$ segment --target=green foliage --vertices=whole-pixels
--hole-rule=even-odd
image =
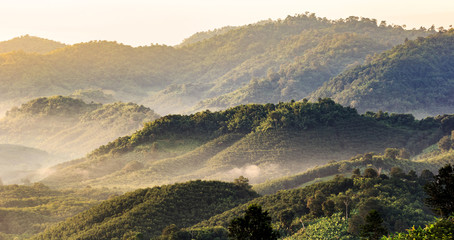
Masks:
[[[274,86],[278,86],[273,93],[273,99],[268,98],[266,102],[287,101],[291,99],[301,99],[329,79],[347,67],[363,61],[367,55],[380,52],[404,40],[428,35],[430,32],[422,30],[405,30],[399,27],[391,26],[378,27],[374,19],[360,18],[341,19],[333,21],[310,14],[299,14],[282,20],[261,22],[239,27],[228,27],[218,30],[196,34],[181,45],[175,47],[155,45],[132,48],[115,42],[95,41],[67,46],[43,55],[21,52],[4,53],[0,55],[0,78],[7,88],[0,89],[0,102],[11,101],[16,102],[40,96],[48,96],[58,94],[70,94],[79,89],[99,89],[111,91],[117,100],[141,102],[163,114],[188,110],[202,100],[234,91],[251,81],[254,77],[263,79],[267,88],[262,94]],[[267,78],[267,69],[279,69],[281,65],[283,69],[277,73],[284,79],[280,83],[273,78]],[[250,95],[248,99],[238,102],[230,101],[234,104],[254,102],[267,97]]]
[[[273,240],[277,239],[279,235],[276,231],[272,229],[271,222],[271,217],[268,216],[268,212],[262,210],[261,206],[252,204],[247,208],[243,217],[237,217],[231,221],[228,228],[229,232],[229,238],[237,240],[253,240],[258,239],[269,240]]]
[[[383,225],[383,220],[379,213],[375,210],[371,210],[366,216],[364,225],[361,226],[361,237],[372,240],[377,240],[381,238],[382,236],[387,234],[387,230],[386,229]]]
[[[383,237],[382,240],[424,240],[437,239],[444,240],[453,239],[454,235],[454,221],[452,217],[447,219],[438,219],[433,223],[428,225],[424,228],[418,227],[413,227],[407,230],[407,233],[401,233],[395,234],[389,237]]]
[[[390,50],[376,56],[363,65],[355,67],[342,73],[331,80],[310,96],[312,100],[322,97],[330,97],[342,104],[353,106],[361,112],[368,110],[383,110],[397,112],[413,112],[423,115],[435,115],[447,112],[452,112],[453,101],[450,96],[453,91],[453,66],[449,63],[454,61],[454,29],[447,32],[434,34],[428,37],[408,41]]]
[[[42,184],[36,183],[30,186],[12,185],[6,185],[0,186],[0,233],[12,235],[11,239],[21,236],[29,236],[41,232],[46,228],[75,215],[78,213],[98,204],[102,201],[107,199],[116,195],[114,191],[103,189],[88,188],[76,190],[53,190]]]
[[[171,224],[175,224],[177,228],[172,229],[188,227],[213,215],[220,213],[258,196],[255,192],[227,183],[211,181],[207,182],[198,180],[190,182],[138,190],[123,195],[104,202],[101,204],[64,221],[55,226],[47,229],[32,239],[65,239],[72,238],[95,239],[126,238],[139,235],[146,239],[160,236],[165,228]],[[177,231],[169,230],[168,236]]]
[[[72,158],[81,157],[89,151],[118,137],[126,134],[130,134],[139,128],[143,126],[143,122],[154,120],[159,117],[154,111],[141,105],[130,103],[118,103],[104,104],[86,103],[81,100],[70,97],[59,96],[37,98],[23,104],[17,108],[13,108],[7,112],[6,117],[0,119],[0,141],[14,144],[18,144],[32,146],[66,158]]]
[[[452,196],[454,196],[454,171],[453,166],[449,164],[439,169],[438,174],[434,176],[434,180],[425,185],[425,190],[428,196],[426,202],[432,209],[435,213],[443,217],[447,217],[454,213],[454,200]]]
[[[239,175],[244,175],[254,184],[273,178],[297,173],[332,160],[346,159],[359,152],[380,152],[388,146],[404,147],[412,152],[417,152],[438,140],[441,133],[439,129],[440,123],[435,122],[431,128],[420,130],[419,119],[405,125],[385,124],[377,119],[359,115],[354,109],[340,106],[329,99],[322,99],[315,103],[305,101],[274,104],[257,104],[243,105],[217,112],[206,111],[188,115],[169,115],[145,124],[144,128],[129,136],[125,136],[98,148],[85,158],[61,168],[43,181],[54,186],[75,186],[75,184],[129,188],[131,187],[156,185],[191,180],[196,176],[231,181]],[[348,164],[342,161],[343,166],[337,163],[330,164],[305,176],[306,180],[295,187],[318,178],[348,172],[349,167],[359,163]],[[121,170],[131,161],[138,161],[145,165],[143,169],[127,172]],[[364,166],[381,160],[369,156],[364,156]],[[254,172],[260,171],[260,174],[249,173],[248,168],[255,168]],[[75,177],[84,181],[79,184],[71,180]],[[389,168],[396,165],[398,161],[391,163],[387,159]],[[401,162],[410,165],[409,161]],[[412,170],[408,166],[405,171]]]
[[[344,239],[356,239],[360,231],[360,226],[365,223],[367,214],[375,208],[383,218],[383,226],[391,231],[402,231],[414,225],[421,226],[431,221],[433,217],[429,209],[424,207],[425,194],[422,188],[423,183],[416,179],[412,180],[396,178],[368,178],[357,176],[353,178],[338,177],[330,181],[314,184],[303,188],[278,192],[255,199],[248,203],[213,217],[209,220],[198,224],[197,227],[204,226],[226,226],[230,220],[239,214],[251,204],[263,205],[263,209],[268,211],[273,220],[275,226],[280,226],[281,236],[293,236],[287,239],[299,239],[303,236],[318,236],[323,239],[324,234],[337,234]],[[283,223],[281,219],[287,215],[293,219],[290,225]],[[333,221],[337,223],[330,226],[326,221]],[[329,210],[334,202],[334,214]],[[346,216],[347,209],[348,222],[340,216]],[[322,225],[317,225],[317,221],[322,221]],[[284,222],[290,222],[287,218]]]
[[[347,229],[348,225],[346,220],[342,216],[339,212],[329,217],[325,217],[319,218],[315,220],[308,226],[304,229],[302,229],[297,233],[289,237],[285,238],[285,240],[308,239],[339,239],[344,240],[351,239],[355,239],[354,237],[348,234]]]

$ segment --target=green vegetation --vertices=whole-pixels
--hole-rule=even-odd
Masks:
[[[421,172],[426,169],[432,172],[436,172],[438,169],[446,164],[454,164],[454,152],[446,153],[421,159],[414,161],[400,157],[392,158],[372,152],[373,153],[358,154],[348,160],[333,162],[308,170],[298,174],[276,179],[270,180],[260,184],[254,185],[253,189],[261,194],[273,194],[280,190],[292,189],[308,185],[308,184],[325,180],[329,180],[339,174],[348,175],[355,170],[361,172],[368,168],[380,169],[380,173],[388,173],[394,175],[393,171],[408,172],[410,171]],[[384,150],[387,152],[392,149],[389,148]]]
[[[208,218],[248,201],[257,196],[254,191],[228,183],[209,181],[193,181],[191,182],[137,190],[104,202],[99,205],[77,215],[44,231],[32,239],[134,239],[138,237],[148,239],[159,236],[168,225],[175,224],[176,228],[188,227]]]
[[[407,233],[401,233],[395,234],[389,237],[383,237],[382,240],[426,240],[435,239],[446,240],[453,239],[454,235],[454,221],[452,217],[448,219],[439,219],[434,223],[432,223],[423,228],[419,227],[413,227],[409,229]]]
[[[454,82],[453,67],[450,63],[454,61],[454,29],[449,31],[437,33],[428,37],[407,41],[403,44],[374,57],[364,64],[350,69],[335,77],[325,84],[321,88],[311,95],[311,99],[330,97],[339,103],[357,108],[361,112],[368,110],[376,111],[383,110],[397,112],[412,112],[419,115],[434,115],[453,112],[454,103],[451,96],[454,91]]]
[[[78,89],[98,89],[109,92],[116,99],[127,102],[133,101],[150,107],[161,114],[180,112],[191,109],[201,101],[233,92],[241,87],[243,92],[232,104],[263,102],[263,95],[272,87],[280,85],[267,102],[287,101],[292,98],[301,99],[349,66],[363,62],[367,55],[381,52],[408,39],[427,36],[433,30],[405,30],[401,27],[384,24],[378,25],[375,19],[352,17],[346,19],[330,20],[306,13],[275,21],[264,21],[240,27],[227,27],[209,32],[197,33],[179,46],[174,47],[155,45],[134,48],[114,42],[94,41],[66,46],[44,54],[28,53],[27,50],[0,54],[0,78],[5,88],[0,88],[0,104],[10,106],[39,97],[57,95],[69,95]],[[223,104],[211,104],[210,107],[225,107],[225,101],[219,101]],[[244,94],[249,94],[251,98],[245,99]],[[256,94],[243,93],[250,90]],[[199,104],[205,109],[206,104]],[[244,84],[251,86],[242,88]]]
[[[93,206],[117,194],[106,189],[102,189],[86,188],[78,190],[53,190],[42,184],[36,183],[30,186],[10,185],[0,186],[0,239],[23,239],[31,237],[34,234],[38,233],[51,226]]]
[[[368,177],[364,175],[355,175],[351,178],[346,178],[339,176],[330,181],[314,184],[300,189],[281,191],[275,194],[260,197],[240,206],[213,217],[194,226],[196,228],[200,227],[227,226],[229,222],[237,216],[251,204],[262,205],[264,210],[268,211],[273,221],[273,226],[278,226],[281,234],[286,239],[332,239],[328,236],[335,236],[341,239],[359,239],[361,229],[365,229],[367,225],[368,214],[374,209],[382,216],[384,228],[391,232],[401,232],[412,226],[421,226],[430,222],[434,218],[429,209],[424,206],[425,195],[422,187],[427,181],[422,178],[405,173],[398,177],[389,177],[383,174],[375,177]]]
[[[430,118],[422,120],[410,118],[404,121],[392,121],[387,118],[379,119],[366,115],[358,115],[354,109],[341,106],[328,99],[321,99],[317,104],[304,101],[262,105],[256,104],[244,105],[217,112],[206,111],[188,115],[169,115],[145,124],[144,128],[129,136],[121,137],[114,141],[97,149],[85,158],[58,168],[52,175],[42,181],[46,184],[57,187],[78,187],[86,185],[97,186],[119,187],[126,190],[136,187],[145,187],[202,178],[231,181],[242,174],[254,184],[270,179],[298,173],[330,161],[347,159],[360,152],[381,152],[389,146],[408,149],[409,153],[417,153],[436,142],[441,136],[441,121]],[[331,175],[338,173],[339,165],[328,167]],[[391,159],[387,166],[391,168],[393,163]],[[80,179],[80,182],[73,182],[74,178]],[[136,167],[130,169],[130,164]],[[300,186],[303,182],[292,187]]]
[[[90,103],[86,103],[79,99],[61,96],[38,98],[23,104],[19,107],[15,107],[6,113],[6,116],[0,120],[0,141],[7,143],[25,145],[45,150],[52,154],[59,155],[65,159],[80,157],[97,147],[120,136],[134,132],[138,128],[142,127],[144,122],[153,120],[159,117],[154,111],[141,105],[130,103],[114,103],[108,104]],[[81,91],[77,95],[81,96],[85,93]]]
[[[253,240],[257,239],[268,240],[276,240],[280,234],[278,232],[274,231],[271,225],[271,217],[268,216],[268,212],[262,210],[261,206],[255,205],[250,205],[246,210],[244,216],[235,218],[231,221],[228,228],[229,232],[229,238],[237,240]]]

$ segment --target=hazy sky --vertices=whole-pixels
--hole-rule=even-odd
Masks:
[[[222,27],[228,25],[234,26],[247,24],[270,18],[274,20],[280,18],[306,12],[314,13],[318,16],[333,19],[345,18],[349,16],[359,16],[373,18],[400,25],[406,24],[408,28],[424,26],[429,27],[433,24],[446,27],[454,23],[454,0],[274,0],[0,0],[0,41],[27,34],[55,40],[69,44],[94,40],[111,40],[135,46],[155,43],[173,45],[180,43],[183,39],[196,32]]]

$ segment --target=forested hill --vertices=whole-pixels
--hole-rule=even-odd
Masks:
[[[50,40],[32,36],[26,35],[25,36],[17,37],[6,41],[0,42],[0,53],[3,53],[15,51],[22,51],[30,53],[41,53],[41,54],[50,52],[57,49],[65,47],[65,44]]]
[[[311,99],[316,99],[320,97],[330,97],[341,104],[355,107],[361,112],[368,110],[376,111],[380,110],[398,112],[410,112],[420,115],[433,115],[454,112],[454,101],[453,97],[454,89],[454,29],[446,32],[435,34],[425,38],[419,38],[415,40],[410,40],[384,53],[378,55],[365,64],[351,69],[330,80],[312,95]]]
[[[282,67],[289,70],[285,81],[280,83],[281,93],[274,93],[272,101],[287,100],[285,96],[295,89],[291,96],[296,99],[301,99],[350,64],[361,63],[367,55],[383,51],[408,39],[429,35],[429,30],[405,30],[399,26],[393,26],[383,23],[379,25],[372,19],[351,17],[347,19],[333,20],[318,18],[313,14],[302,14],[281,20],[261,22],[231,29],[227,28],[214,33],[198,34],[201,40],[175,47],[154,45],[135,48],[113,42],[95,41],[67,46],[45,54],[27,53],[23,51],[0,54],[0,76],[2,87],[0,91],[0,109],[21,103],[36,97],[58,95],[68,95],[79,89],[96,89],[109,90],[115,99],[143,104],[162,114],[181,112],[190,109],[200,101],[234,91],[248,83],[254,84],[258,79],[267,78],[267,73],[285,74],[277,71]],[[236,101],[235,104],[259,101],[256,97],[246,101]],[[350,37],[353,39],[345,44],[341,43]],[[226,107],[223,105],[213,105],[213,107]]]
[[[59,155],[64,159],[68,160],[76,157],[80,157],[91,151],[99,146],[126,134],[130,134],[142,127],[144,122],[151,121],[159,117],[154,111],[146,107],[131,103],[120,103],[120,102],[108,104],[90,103],[86,103],[79,99],[60,96],[36,98],[35,99],[23,104],[19,107],[15,107],[8,111],[5,117],[0,119],[0,142],[5,143],[23,145],[45,150],[53,154]],[[84,99],[85,95],[79,93],[74,95]]]
[[[197,179],[212,179],[231,180],[241,175],[248,177],[252,183],[259,183],[269,179],[298,173],[315,166],[324,164],[332,160],[343,160],[360,153],[371,152],[383,152],[387,147],[406,148],[411,154],[416,154],[428,146],[437,142],[443,134],[442,127],[450,116],[415,120],[412,115],[379,113],[366,115],[359,115],[354,108],[343,107],[329,99],[322,99],[314,104],[306,101],[275,104],[261,104],[242,105],[219,112],[205,111],[190,115],[169,115],[145,124],[144,128],[131,135],[122,137],[106,145],[102,146],[81,160],[56,167],[55,172],[43,181],[46,185],[57,187],[80,186],[86,185],[116,187],[128,189],[139,186],[143,187]],[[81,181],[74,182],[75,177]]]
[[[228,183],[209,181],[193,181],[191,182],[137,190],[104,202],[55,226],[48,229],[33,239],[113,239],[117,238],[124,239],[153,239],[160,236],[165,227],[174,224],[179,228],[191,226],[216,214],[221,213],[259,196],[244,186]]]

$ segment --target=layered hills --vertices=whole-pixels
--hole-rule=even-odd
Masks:
[[[314,14],[302,14],[275,21],[265,21],[240,27],[224,28],[217,31],[196,34],[181,45],[174,47],[154,45],[134,48],[113,42],[96,41],[66,46],[44,54],[29,53],[25,51],[0,53],[0,79],[3,86],[0,90],[0,104],[2,109],[39,97],[58,95],[68,95],[79,89],[99,89],[110,92],[115,99],[127,102],[131,101],[146,105],[161,114],[173,113],[191,110],[200,101],[236,91],[244,85],[261,86],[265,89],[278,84],[279,88],[268,101],[282,101],[290,98],[301,99],[350,65],[362,63],[367,55],[381,52],[408,39],[429,35],[432,31],[422,30],[405,30],[399,26],[392,26],[385,23],[379,24],[373,19],[351,17],[347,19],[331,20],[316,17]],[[228,101],[211,100],[206,103],[201,103],[197,109],[227,107]],[[263,93],[257,93],[255,97],[248,98],[238,97],[232,104],[255,102],[264,102]]]
[[[325,164],[329,161],[347,159],[359,153],[372,152],[383,152],[387,147],[406,148],[412,154],[418,153],[423,149],[437,142],[443,134],[442,126],[444,122],[442,118],[417,120],[410,114],[393,114],[359,115],[354,108],[343,107],[329,99],[322,99],[314,104],[308,101],[258,105],[244,105],[217,112],[205,111],[190,115],[169,115],[148,123],[141,130],[100,147],[84,158],[55,167],[55,173],[42,181],[47,185],[61,187],[90,185],[116,187],[127,189],[185,181],[193,179],[210,179],[231,180],[241,175],[248,177],[252,183],[259,183],[269,179],[298,173],[315,166]],[[73,182],[76,177],[81,182]]]
[[[0,143],[17,144],[44,150],[54,155],[67,160],[83,156],[99,146],[126,134],[130,134],[142,127],[144,122],[151,121],[160,117],[148,108],[132,103],[112,103],[108,104],[90,103],[86,103],[80,99],[60,96],[36,98],[35,99],[23,104],[19,107],[15,107],[8,111],[5,117],[0,119]],[[78,92],[73,95],[80,98],[88,98],[86,92]]]
[[[0,144],[0,180],[3,184],[24,183],[28,183],[31,181],[36,181],[41,179],[45,173],[42,173],[37,170],[59,163],[63,160],[46,152],[38,149],[18,145],[6,144]]]
[[[94,207],[48,229],[32,239],[149,239],[159,237],[166,226],[173,224],[179,228],[191,226],[216,214],[221,213],[240,204],[244,203],[258,196],[256,193],[242,186],[228,183],[209,181],[194,181],[185,183],[137,190],[104,202],[98,206]]]
[[[454,59],[454,30],[438,33],[428,37],[408,41],[372,58],[366,63],[353,68],[332,79],[311,95],[311,99],[316,99],[320,97],[331,97],[337,102],[357,108],[361,112],[368,110],[375,111],[382,110],[396,112],[412,112],[419,115],[434,115],[442,113],[452,113],[454,109],[454,101],[452,97],[454,90],[454,69],[452,63]]]

